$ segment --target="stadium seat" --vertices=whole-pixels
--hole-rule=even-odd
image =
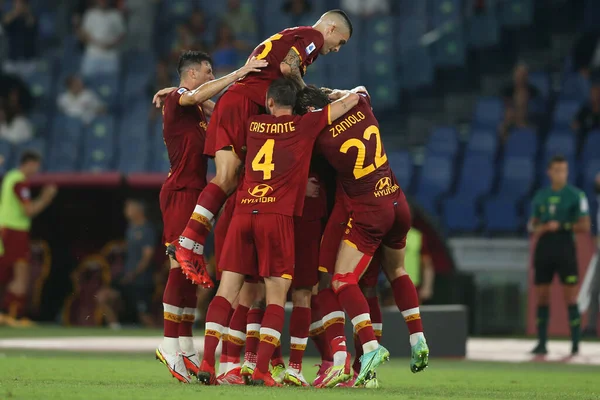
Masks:
[[[420,45],[407,50],[400,58],[401,74],[401,84],[402,88],[412,90],[425,86],[431,85],[434,80],[434,67],[433,60],[428,47],[420,46]]]
[[[123,138],[119,138],[119,157],[117,166],[117,170],[125,174],[131,173],[144,172],[148,170],[149,151],[148,140],[140,141],[139,138],[133,137],[127,137]]]
[[[533,0],[508,0],[500,3],[500,18],[504,26],[511,27],[515,27],[531,25],[533,21],[533,17],[534,7]]]
[[[476,208],[472,201],[458,197],[458,198],[447,199],[443,204],[443,217],[444,225],[450,233],[475,232],[480,228],[481,222],[476,212]]]
[[[433,129],[430,135],[426,149],[428,154],[443,156],[447,156],[453,158],[458,154],[458,131],[453,127],[438,127]]]
[[[122,119],[118,130],[119,132],[119,138],[138,138],[136,139],[147,141],[150,133],[149,109],[149,105],[141,103],[138,103],[127,110],[127,112]]]
[[[498,135],[494,130],[488,129],[473,129],[469,138],[466,149],[467,153],[471,155],[483,155],[494,158],[496,154],[498,146]]]
[[[497,18],[495,14],[489,12],[481,15],[474,15],[470,20],[468,24],[468,40],[469,46],[476,49],[480,49],[497,45],[500,40],[500,26]]]
[[[453,168],[451,159],[448,157],[427,156],[421,171],[421,175],[417,186],[416,196],[420,204],[429,211],[437,215],[436,208],[436,202],[438,197],[449,190],[452,182]]]
[[[194,8],[194,2],[189,0],[170,0],[162,3],[166,6],[166,10],[167,15],[162,16],[173,21],[173,23],[180,22],[184,22],[189,16],[192,12]]]
[[[579,101],[573,100],[561,100],[556,106],[554,111],[553,124],[554,129],[561,128],[569,128],[573,120],[581,105]]]
[[[41,62],[37,65],[40,67],[28,74],[21,74],[24,81],[28,84],[31,94],[35,100],[35,105],[37,109],[43,110],[47,107],[53,105],[54,99],[53,85],[54,81],[52,73],[52,67],[50,62]]]
[[[459,174],[455,197],[459,197],[466,201],[474,202],[480,197],[489,193],[493,185],[495,173],[493,158],[487,155],[466,153],[460,173]]]
[[[170,165],[169,159],[166,147],[164,141],[162,133],[162,129],[158,130],[155,129],[151,136],[152,140],[151,158],[151,162],[150,169],[154,172],[162,172],[166,173],[169,171]]]
[[[485,230],[490,233],[509,233],[516,232],[521,228],[522,220],[518,214],[517,205],[514,198],[500,196],[487,200],[484,205],[483,210],[484,222]]]
[[[599,158],[590,160],[583,166],[582,171],[582,188],[587,192],[593,192],[595,184],[594,184],[596,176],[600,171],[600,155]]]
[[[413,169],[413,164],[411,156],[408,151],[395,151],[387,153],[390,166],[396,177],[401,187],[405,190],[409,188],[411,181]]]
[[[505,153],[506,157],[524,157],[532,159],[536,156],[538,145],[538,138],[536,134],[532,129],[521,128],[512,130],[505,144]]]
[[[578,73],[571,73],[566,76],[562,84],[562,89],[560,95],[561,100],[571,100],[576,101],[581,104],[587,101],[589,97],[590,83],[589,79],[585,77]]]
[[[428,16],[428,3],[425,1],[403,0],[398,0],[400,13],[404,17],[410,17],[410,18],[426,20]]]
[[[82,132],[83,126],[81,120],[67,116],[63,114],[58,114],[54,120],[52,125],[52,129],[51,138],[53,143],[60,141],[79,142],[82,136]]]
[[[549,98],[550,92],[550,77],[546,72],[538,71],[529,73],[529,83],[535,87],[540,93],[544,100]]]
[[[435,66],[445,68],[452,67],[463,67],[466,63],[466,42],[462,31],[462,27],[455,27],[453,31],[446,33],[431,45],[432,54]]]
[[[463,6],[462,4],[462,0],[427,0],[430,19],[432,26],[434,29],[448,22],[453,22],[457,23],[461,20]]]
[[[20,144],[15,148],[16,156],[19,157],[24,152],[29,150],[34,151],[38,153],[43,157],[45,157],[46,151],[46,141],[42,138],[35,138]]]
[[[115,74],[105,74],[94,76],[89,78],[89,87],[102,97],[101,98],[110,110],[114,110],[118,108],[119,104],[120,91],[119,86],[119,77]]]
[[[496,97],[482,97],[477,102],[473,118],[475,125],[483,127],[487,127],[495,130],[503,118],[504,110],[504,106],[500,98]]]
[[[535,178],[535,164],[533,159],[525,157],[526,158],[505,158],[503,168],[502,166],[500,185],[498,190],[499,196],[512,199],[516,201],[522,199],[530,191],[533,186]]]
[[[584,164],[588,162],[593,159],[599,158],[600,140],[600,130],[593,130],[588,133],[585,140],[581,156],[581,160]]]
[[[571,157],[575,156],[576,150],[575,138],[573,133],[569,131],[551,131],[548,136],[544,148],[544,154],[546,158],[548,158],[558,154],[562,155],[566,157]]]
[[[425,19],[401,16],[403,17],[398,18],[396,24],[396,34],[398,46],[401,54],[405,53],[409,50],[420,46],[420,41],[423,35],[427,33],[427,20]]]
[[[48,171],[59,172],[72,172],[77,171],[79,162],[79,155],[81,151],[80,142],[70,141],[59,141],[53,143],[50,149],[47,163],[46,163]]]
[[[101,172],[112,170],[112,163],[115,153],[115,143],[114,138],[115,134],[114,121],[112,117],[107,116],[103,116],[98,118],[85,129],[83,148],[83,164],[82,168],[84,171]]]

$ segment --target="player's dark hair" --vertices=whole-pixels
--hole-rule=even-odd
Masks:
[[[272,82],[268,90],[267,95],[267,99],[272,98],[278,106],[289,107],[293,108],[296,102],[296,97],[298,90],[298,86],[295,82],[290,79],[285,78],[281,78]]]
[[[336,9],[328,11],[328,13],[333,13],[339,15],[343,20],[347,28],[348,28],[350,37],[352,36],[353,32],[353,26],[351,21],[349,17],[343,10],[339,9]]]
[[[550,168],[556,163],[566,163],[568,162],[566,158],[562,155],[554,155],[549,161],[547,167]]]
[[[207,53],[200,51],[195,51],[189,50],[182,53],[179,59],[178,64],[177,71],[180,77],[184,70],[195,64],[200,64],[205,61],[209,63],[212,67],[213,63],[212,58]]]
[[[322,90],[313,85],[309,85],[299,91],[296,97],[296,103],[294,107],[294,112],[299,115],[303,115],[307,112],[309,107],[313,107],[319,109],[324,107],[331,102],[326,93]]]
[[[41,154],[35,151],[31,150],[26,150],[21,154],[20,161],[20,165],[23,165],[29,162],[41,162],[42,158]]]

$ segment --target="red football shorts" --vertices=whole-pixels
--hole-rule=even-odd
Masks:
[[[363,253],[369,255],[374,255],[376,251],[381,244],[394,249],[403,249],[406,244],[406,236],[411,226],[411,216],[408,203],[402,193],[394,200],[390,200],[388,204],[372,210],[351,210],[350,217],[343,238],[346,243],[356,248]]]
[[[247,121],[250,117],[261,113],[262,107],[238,92],[226,91],[218,100],[213,111],[210,122],[208,125],[204,150],[204,154],[213,157],[217,151],[230,146],[243,163],[245,159],[246,145],[246,141],[245,132]]]
[[[338,201],[337,198],[333,209],[323,232],[319,255],[319,271],[333,274],[340,244],[344,234],[349,217],[349,213],[346,209],[343,201]]]
[[[177,241],[184,230],[192,214],[197,203],[198,197],[202,191],[196,190],[179,190],[177,191],[160,189],[159,200],[163,223],[163,233],[162,240],[165,245]]]
[[[295,264],[294,277],[292,284],[292,288],[309,288],[315,285],[318,281],[319,253],[322,231],[323,233],[323,225],[321,219],[311,220],[307,220],[300,217],[294,217]]]
[[[276,214],[264,214],[238,214],[233,216],[223,247],[220,262],[223,271],[228,271],[250,276],[258,275],[264,278],[269,277],[280,277],[292,280],[294,272],[294,221],[292,217]]]
[[[28,262],[30,258],[30,248],[29,233],[26,231],[19,231],[6,228],[2,228],[0,231],[0,235],[4,246],[4,254],[0,258],[0,283],[4,285],[9,283],[12,279],[15,264],[21,261]]]
[[[235,193],[233,193],[227,200],[224,205],[222,213],[219,217],[214,229],[214,251],[216,271],[216,280],[220,281],[223,268],[222,269],[221,256],[223,247],[232,218],[235,207],[236,199]]]
[[[379,276],[381,269],[381,260],[380,253],[382,252],[378,249],[372,259],[371,262],[359,282],[360,287],[376,287],[378,283]]]

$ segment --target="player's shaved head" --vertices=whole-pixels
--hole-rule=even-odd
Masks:
[[[207,53],[200,51],[186,51],[181,54],[179,59],[178,66],[177,70],[180,77],[183,77],[183,73],[187,70],[202,64],[204,62],[208,63],[212,67],[213,63],[212,59]]]
[[[341,10],[337,9],[335,10],[331,10],[322,15],[313,28],[319,31],[323,35],[324,43],[320,50],[320,54],[325,55],[331,52],[338,52],[343,45],[346,44],[352,35],[353,31],[352,23],[346,13]]]
[[[272,82],[267,92],[267,103],[269,103],[271,99],[277,107],[288,107],[293,108],[296,102],[296,98],[298,90],[298,87],[296,83],[290,79],[286,78],[281,78]]]
[[[303,115],[312,109],[319,109],[323,108],[331,102],[326,93],[322,90],[313,85],[309,85],[298,92],[296,98],[296,102],[294,108],[294,112],[299,115]]]
[[[321,16],[320,21],[323,21],[331,23],[332,22],[336,24],[340,27],[345,28],[351,38],[353,31],[353,26],[351,21],[347,14],[342,10],[338,9],[334,9],[326,12]]]

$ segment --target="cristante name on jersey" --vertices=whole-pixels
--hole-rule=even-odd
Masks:
[[[361,111],[357,111],[359,112],[350,115],[338,122],[332,127],[329,130],[333,137],[336,137],[354,125],[365,119],[366,117]]]
[[[399,184],[392,184],[392,179],[389,177],[382,178],[376,183],[374,193],[373,193],[376,198],[383,197],[394,193],[399,190]]]
[[[271,134],[279,134],[293,132],[295,131],[295,126],[293,122],[279,123],[273,123],[255,122],[256,121],[250,123],[250,131],[253,132]]]

